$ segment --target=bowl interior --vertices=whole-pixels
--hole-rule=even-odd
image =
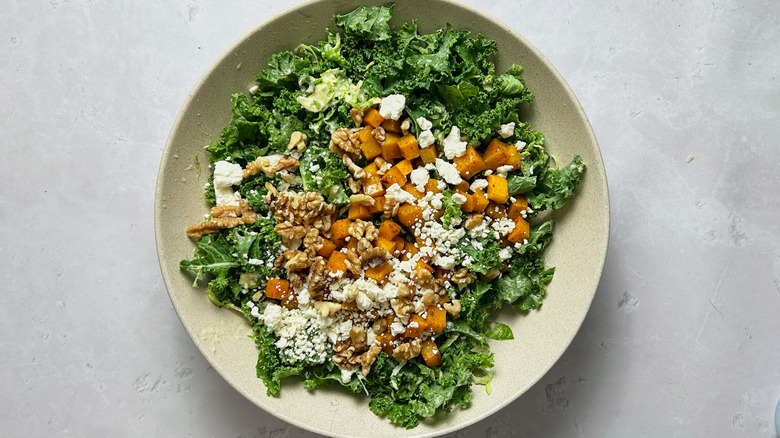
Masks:
[[[563,164],[579,153],[589,168],[575,198],[564,209],[553,214],[558,220],[554,238],[545,255],[547,265],[558,267],[542,308],[525,314],[504,309],[499,317],[513,328],[515,340],[492,342],[495,360],[493,391],[489,397],[481,386],[475,386],[471,406],[424,422],[412,431],[398,428],[368,411],[367,398],[335,387],[311,392],[293,379],[283,384],[281,398],[268,397],[262,381],[255,376],[256,348],[249,336],[252,332],[243,316],[212,305],[203,289],[192,288],[192,277],[178,268],[179,260],[191,257],[194,245],[183,230],[198,221],[209,208],[203,199],[203,187],[210,173],[204,146],[217,139],[223,126],[229,123],[232,93],[245,92],[253,83],[255,74],[264,67],[270,55],[281,50],[292,50],[300,43],[312,43],[325,37],[325,28],[336,29],[331,15],[349,11],[362,4],[383,4],[375,1],[322,0],[306,3],[279,14],[243,36],[212,65],[187,98],[172,129],[162,157],[156,189],[155,226],[160,265],[170,298],[187,332],[210,363],[236,389],[261,408],[297,426],[323,434],[338,436],[431,436],[453,431],[486,417],[515,399],[541,378],[569,345],[586,315],[599,281],[606,254],[609,226],[609,204],[605,174],[599,148],[586,117],[571,90],[550,63],[524,39],[498,21],[464,5],[442,0],[420,1],[396,0],[392,25],[396,30],[402,22],[417,18],[421,32],[430,32],[449,23],[476,33],[482,33],[498,42],[499,54],[495,61],[502,72],[513,62],[523,65],[526,84],[535,92],[535,103],[520,117],[545,134],[547,148]]]

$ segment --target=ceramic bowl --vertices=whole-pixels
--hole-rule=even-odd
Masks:
[[[558,220],[553,241],[545,253],[546,264],[557,268],[542,308],[527,313],[511,310],[501,311],[499,318],[511,326],[516,339],[492,342],[495,363],[492,395],[487,395],[483,386],[474,386],[471,406],[436,416],[407,431],[369,412],[367,397],[334,387],[309,392],[296,378],[284,381],[280,398],[267,397],[265,385],[255,376],[256,351],[250,327],[241,314],[213,306],[203,289],[192,287],[192,277],[178,268],[179,261],[192,256],[194,244],[184,233],[186,227],[200,220],[209,207],[203,199],[203,187],[210,173],[204,146],[217,139],[223,126],[230,121],[231,93],[247,91],[271,54],[325,38],[325,28],[335,29],[332,14],[348,12],[362,4],[383,4],[376,1],[323,0],[304,3],[280,13],[245,34],[220,56],[203,75],[180,109],[164,149],[156,186],[155,227],[159,261],[169,296],[187,332],[208,361],[237,391],[266,411],[296,426],[326,435],[336,436],[409,437],[436,436],[462,428],[494,413],[522,395],[550,369],[571,342],[587,314],[599,282],[607,250],[609,226],[609,204],[606,180],[600,151],[588,121],[578,101],[560,74],[529,42],[500,21],[466,5],[444,0],[397,0],[391,25],[397,30],[402,22],[417,18],[421,32],[430,32],[448,23],[497,40],[499,51],[496,61],[499,72],[515,61],[524,67],[523,77],[536,96],[533,106],[521,116],[546,135],[548,150],[563,163],[580,153],[588,168],[577,195],[565,208],[553,214]]]

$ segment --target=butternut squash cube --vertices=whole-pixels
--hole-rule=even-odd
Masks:
[[[363,123],[368,125],[374,128],[380,126],[384,119],[375,108],[370,108],[363,114]]]
[[[508,165],[512,165],[514,170],[519,169],[521,164],[521,157],[519,152],[514,145],[508,145],[507,150],[509,157],[506,164]]]
[[[519,217],[514,220],[515,222],[515,227],[507,236],[507,241],[514,243],[521,243],[524,239],[528,239],[530,236],[530,224],[526,220],[521,217]]]
[[[503,204],[499,204],[494,201],[490,201],[485,211],[488,216],[493,219],[498,219],[507,217],[506,209]]]
[[[475,199],[473,195],[468,193],[462,192],[456,192],[461,194],[466,198],[466,202],[460,205],[461,211],[469,213],[474,211],[475,203]]]
[[[362,152],[366,159],[370,161],[382,154],[382,148],[376,140],[372,138],[366,142],[360,143],[360,147]]]
[[[399,235],[402,230],[400,225],[390,219],[385,219],[378,229],[379,236],[387,239],[392,240]]]
[[[383,237],[378,237],[374,242],[374,246],[378,248],[382,248],[392,255],[394,252],[396,244],[392,239],[387,239]]]
[[[424,163],[435,163],[436,157],[437,157],[437,153],[435,145],[431,145],[420,149],[420,157]]]
[[[394,184],[398,184],[401,188],[405,185],[407,181],[406,177],[397,166],[393,166],[382,176],[381,180],[385,187],[389,187]]]
[[[369,208],[373,216],[375,214],[380,214],[384,213],[384,209],[385,197],[383,196],[376,196],[378,197],[374,197],[375,204]]]
[[[526,197],[523,195],[515,195],[516,201],[510,204],[507,212],[508,218],[515,219],[522,216],[522,211],[525,211],[527,209],[528,205]]]
[[[441,193],[441,191],[438,186],[439,184],[439,180],[434,179],[430,178],[426,184],[424,186],[427,192],[437,193]]]
[[[289,294],[292,290],[291,286],[288,280],[277,278],[272,278],[268,280],[266,286],[265,295],[269,298],[278,299],[282,299],[285,294]]]
[[[398,133],[402,132],[401,127],[401,121],[399,120],[386,119],[380,124],[386,132]]]
[[[489,200],[486,195],[484,191],[480,190],[476,190],[473,195],[474,203],[474,207],[473,212],[483,212],[487,207],[489,203]]]
[[[404,336],[408,338],[415,338],[419,337],[428,328],[428,324],[426,320],[419,315],[415,314],[412,315],[408,324],[407,324]]]
[[[384,145],[383,143],[382,148],[382,156],[386,161],[391,162],[402,157],[398,142],[400,138],[397,134],[391,133],[386,133]]]
[[[364,167],[364,170],[371,175],[374,176],[380,177],[379,173],[378,172],[378,166],[374,163],[372,162]]]
[[[407,203],[403,203],[399,208],[397,214],[398,221],[409,229],[411,230],[414,227],[422,224],[423,220],[422,210],[419,206]]]
[[[412,164],[408,159],[405,159],[400,161],[393,167],[397,167],[405,177],[411,174],[414,168]]]
[[[386,262],[381,265],[375,268],[368,268],[365,272],[365,276],[368,278],[372,278],[380,284],[384,284],[386,282],[387,278],[392,271],[392,266]]]
[[[331,238],[339,247],[343,245],[344,241],[349,235],[349,228],[352,222],[351,220],[347,219],[340,219],[333,223],[331,227],[332,236]],[[337,242],[343,242],[340,244]]]
[[[371,218],[373,214],[372,206],[366,206],[361,204],[353,203],[349,205],[348,215],[348,219],[354,220],[357,219],[366,220]]]
[[[367,195],[374,197],[380,196],[384,195],[385,191],[380,178],[376,176],[372,176],[363,181],[363,192]]]
[[[483,156],[486,168],[493,170],[495,170],[499,167],[507,164],[510,157],[508,147],[509,145],[497,139],[493,139],[487,148]]]
[[[368,126],[365,126],[359,131],[358,138],[361,143],[365,143],[371,140],[375,140],[372,132],[372,128]]]
[[[410,132],[399,139],[398,145],[401,152],[402,156],[408,160],[411,160],[420,156],[420,150],[416,138]]]
[[[426,320],[429,326],[433,331],[435,333],[439,333],[445,329],[446,325],[446,311],[441,307],[437,305],[430,305],[426,310]]]
[[[419,191],[413,184],[409,183],[407,183],[401,188],[411,194],[417,199],[421,199],[424,197],[424,193]]]
[[[395,244],[394,252],[392,254],[394,255],[399,252],[402,251],[406,242],[404,238],[400,236],[396,236],[396,237],[392,239]]]
[[[422,342],[421,356],[422,356],[425,363],[428,367],[432,368],[440,365],[442,361],[441,355],[438,347],[435,342],[433,338],[428,338]]]
[[[485,162],[478,152],[471,145],[466,149],[466,153],[462,157],[457,157],[452,160],[457,170],[464,179],[469,179],[473,176],[485,170]]]
[[[334,251],[330,256],[328,260],[327,267],[331,272],[337,275],[343,275],[347,270],[346,262],[347,256],[343,253],[339,251]]]
[[[401,258],[404,261],[408,261],[413,256],[419,252],[419,248],[416,243],[405,242],[404,247]]]
[[[506,203],[509,197],[508,192],[507,179],[497,175],[488,175],[486,178],[488,183],[487,192],[488,199],[495,201],[497,203],[502,204]]]
[[[323,239],[322,247],[317,251],[317,254],[323,257],[328,258],[333,252],[337,248],[336,244],[331,241],[327,239]]]

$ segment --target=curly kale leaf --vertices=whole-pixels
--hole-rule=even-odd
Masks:
[[[544,172],[538,181],[535,190],[529,194],[528,199],[529,203],[534,210],[541,211],[548,208],[559,209],[574,195],[576,186],[581,182],[582,176],[586,168],[580,156],[576,155],[570,164],[562,168]]]
[[[390,28],[388,22],[391,18],[394,6],[390,5],[389,7],[383,6],[361,6],[349,13],[342,15],[334,15],[335,24],[344,30],[345,35],[352,37],[373,41],[387,40],[391,37]]]

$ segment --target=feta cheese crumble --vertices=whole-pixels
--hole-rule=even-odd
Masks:
[[[456,185],[462,182],[462,179],[458,171],[453,164],[438,158],[436,160],[436,167],[439,174],[446,182],[448,184],[452,185]]]
[[[243,179],[243,171],[240,165],[228,162],[223,160],[215,163],[214,178],[214,185],[216,201],[217,205],[239,205],[240,195],[233,191],[232,186],[240,183]]]
[[[379,112],[382,117],[386,119],[399,120],[405,107],[405,96],[398,94],[393,94],[381,99]]]
[[[416,121],[421,131],[422,130],[423,131],[432,129],[432,123],[427,119],[423,116],[421,116],[416,119]]]
[[[442,142],[442,146],[445,156],[450,160],[464,155],[467,147],[467,143],[460,140],[460,131],[457,126],[453,125],[449,134]]]
[[[431,145],[435,142],[435,138],[430,130],[423,130],[418,137],[418,146],[421,148],[425,148]]]
[[[427,184],[429,178],[429,174],[427,170],[423,167],[419,167],[414,169],[410,175],[410,179],[415,188],[421,192],[425,192],[425,184]]]
[[[502,138],[506,138],[510,137],[514,135],[515,123],[511,122],[507,124],[502,124],[498,132],[499,134]]]

